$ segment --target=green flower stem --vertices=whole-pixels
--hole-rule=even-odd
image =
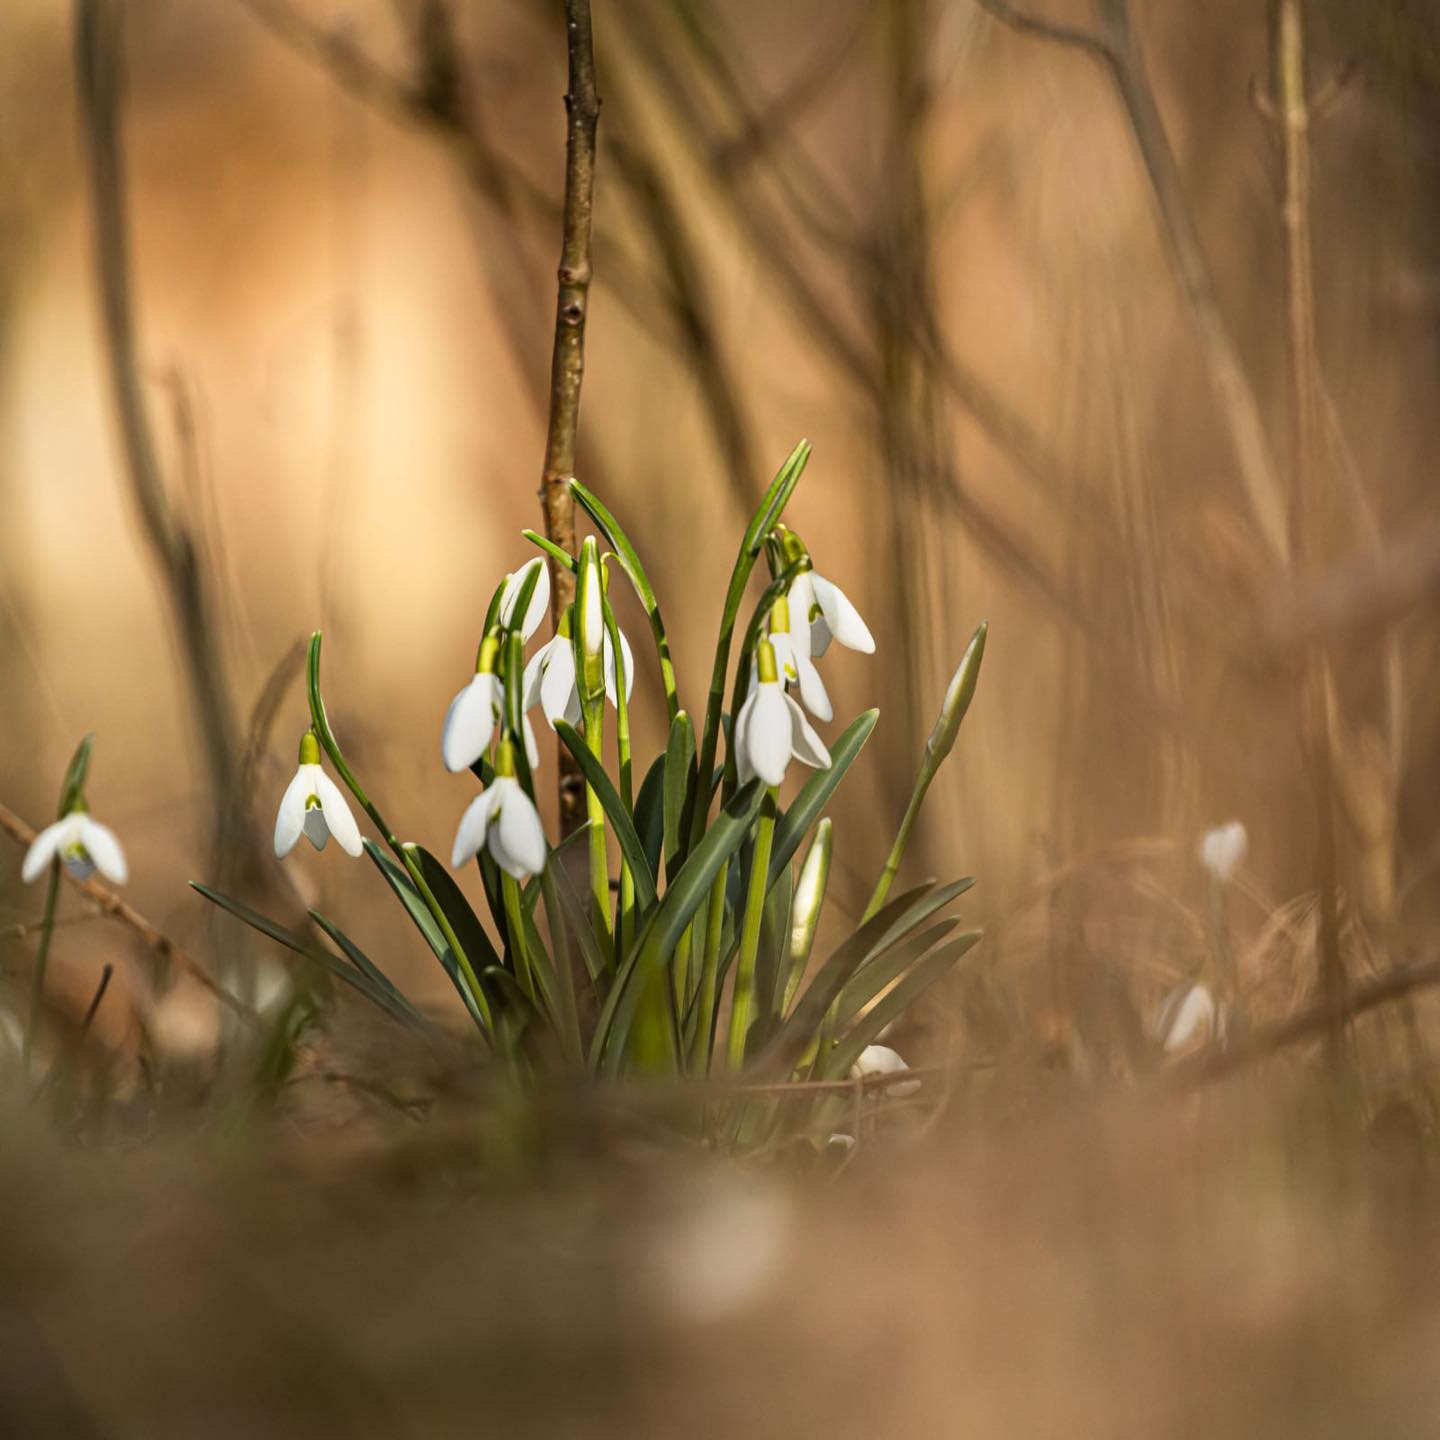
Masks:
[[[712,883],[708,911],[691,1059],[691,1073],[698,1075],[708,1074],[715,1023],[719,961],[729,865],[721,865]]]
[[[504,905],[517,980],[523,992],[539,1012],[541,1005],[526,942],[521,892],[518,882],[510,875],[502,872],[501,883]]]
[[[975,632],[947,688],[939,716],[926,743],[922,765],[896,837],[871,897],[861,918],[862,925],[882,907],[897,873],[930,786],[954,746],[960,726],[973,699],[988,635],[988,623],[982,622]]]
[[[594,789],[587,784],[586,791],[591,889],[596,933],[608,942],[612,935],[604,807]],[[602,760],[604,699],[602,690],[600,701],[582,702],[585,737],[588,748],[598,761]]]
[[[58,856],[51,863],[40,937],[36,955],[30,1008],[22,1045],[22,1063],[28,1067],[35,1035],[38,1028],[48,957],[54,929],[61,873],[61,862]]]
[[[691,997],[691,963],[693,944],[693,923],[684,930],[674,953],[672,973],[672,986],[677,1013],[683,1017],[687,1014]]]
[[[614,661],[616,684],[616,745],[619,770],[619,793],[626,812],[634,818],[632,751],[626,695],[627,679],[617,623],[607,598],[604,602],[604,618]],[[616,929],[618,934],[628,931],[635,904],[635,889],[633,875],[622,854]]]
[[[755,977],[766,895],[769,883],[769,870],[777,808],[777,788],[769,787],[763,800],[756,826],[753,858],[747,891],[740,948],[733,993],[727,1051],[727,1067],[732,1074],[743,1069],[748,1031],[755,1017]]]

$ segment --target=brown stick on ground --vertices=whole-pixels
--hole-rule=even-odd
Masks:
[[[61,872],[65,879],[94,904],[99,914],[115,919],[129,928],[162,959],[173,962],[207,989],[224,1005],[247,1022],[255,1023],[257,1018],[252,1010],[217,983],[211,975],[181,950],[173,941],[105,884],[93,878],[81,880],[62,867]],[[0,829],[27,848],[35,840],[37,832],[6,806],[0,803]]]
[[[574,472],[584,358],[584,342],[591,274],[591,239],[598,106],[589,0],[565,0],[569,82],[565,102],[567,117],[566,165],[555,327],[552,355],[549,414],[540,494],[547,538],[572,555],[575,549],[574,501],[567,485]],[[559,747],[559,808],[562,834],[571,834],[584,823],[584,793],[580,770],[564,746]],[[552,617],[556,625],[574,597],[573,574],[552,561]]]

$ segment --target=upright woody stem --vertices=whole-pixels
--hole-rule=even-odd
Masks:
[[[546,443],[540,495],[547,538],[566,553],[575,554],[574,502],[568,484],[575,470],[580,397],[584,366],[584,341],[591,273],[591,237],[597,126],[600,102],[597,94],[589,0],[564,0],[568,51],[567,134],[561,253],[557,276],[557,298]],[[560,821],[562,834],[572,834],[585,820],[584,783],[578,766],[563,745],[558,747]],[[574,598],[574,573],[550,560],[552,619],[556,626]]]
[[[1301,575],[1317,561],[1317,437],[1318,391],[1310,207],[1309,99],[1307,87],[1303,0],[1275,0],[1273,46],[1275,97],[1284,150],[1284,186],[1282,214],[1286,248],[1287,296],[1287,345],[1291,447],[1290,547],[1293,569]],[[1346,979],[1340,945],[1334,803],[1333,748],[1328,665],[1322,650],[1312,645],[1305,658],[1301,700],[1301,729],[1316,813],[1316,868],[1320,903],[1319,922],[1321,992],[1333,1018],[1328,1035],[1330,1062],[1338,1068],[1342,1057]]]

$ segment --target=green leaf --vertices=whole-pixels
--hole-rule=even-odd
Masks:
[[[858,716],[831,747],[832,764],[828,769],[816,771],[806,782],[777,823],[770,872],[770,881],[772,885],[793,857],[805,835],[813,825],[875,728],[880,711],[871,709]]]
[[[457,959],[425,901],[404,870],[368,838],[364,842],[365,852],[380,870],[446,973],[475,1023],[488,1034],[485,1016],[460,967]]]
[[[676,716],[671,726],[663,763],[663,834],[667,878],[672,879],[683,861],[688,837],[683,830],[684,816],[697,781],[695,729],[688,713],[682,710]]]
[[[959,925],[958,918],[950,917],[927,929],[913,933],[901,942],[880,953],[861,967],[843,989],[835,1005],[835,1023],[844,1025],[880,994],[917,960],[936,945]]]
[[[429,1023],[421,1013],[359,947],[336,925],[314,908],[307,911],[313,921],[325,932],[362,975],[368,979],[376,990],[387,997],[397,1014],[423,1028],[429,1028]]]
[[[301,936],[236,900],[199,882],[191,881],[191,886],[204,897],[264,935],[296,953],[312,961],[397,1019],[401,1018],[384,995],[364,976],[305,937]]]
[[[83,796],[95,738],[92,732],[83,737],[72,756],[63,779],[56,818],[62,818],[70,813]]]
[[[603,1008],[591,1048],[591,1069],[604,1068],[606,1074],[617,1074],[623,1060],[627,1038],[649,977],[663,966],[696,911],[707,896],[714,877],[742,843],[754,823],[764,792],[758,780],[751,780],[719,814],[662,898],[618,972]]]
[[[416,861],[426,884],[440,906],[456,937],[477,973],[483,966],[500,964],[500,956],[468,900],[449,871],[437,857],[420,845],[409,842],[405,847]]]
[[[934,883],[928,881],[888,902],[877,914],[859,928],[828,957],[800,999],[791,1016],[757,1058],[753,1070],[760,1077],[773,1074],[782,1077],[788,1075],[817,1034],[829,1010],[847,982],[884,943],[890,943],[890,931],[903,922],[908,913],[923,904],[934,891]]]
[[[644,850],[631,818],[599,760],[591,753],[585,741],[573,727],[562,719],[556,722],[556,732],[574,757],[587,782],[598,798],[610,823],[635,883],[637,910],[642,916],[655,905],[656,897],[655,881]]]
[[[662,752],[650,766],[642,782],[635,804],[635,826],[652,873],[658,875],[664,837],[664,802],[665,756]]]
[[[886,1027],[911,1007],[917,999],[981,939],[981,932],[966,932],[918,962],[907,976],[867,1012],[819,1064],[822,1079],[846,1075],[865,1048],[876,1040]]]
[[[523,536],[541,549],[559,565],[573,573],[577,567],[577,562],[572,555],[536,531],[527,528],[521,531]]]

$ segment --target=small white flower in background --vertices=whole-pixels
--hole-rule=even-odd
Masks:
[[[1198,847],[1198,855],[1203,867],[1222,882],[1229,882],[1245,860],[1248,852],[1248,836],[1244,824],[1237,819],[1209,830],[1202,835]]]
[[[537,556],[506,576],[502,590],[499,611],[500,623],[507,627],[513,627],[513,616],[520,592],[532,572],[538,571],[538,576],[527,610],[519,627],[523,639],[528,642],[540,625],[549,608],[550,594],[550,577],[544,558]]]
[[[447,769],[453,772],[465,771],[479,761],[489,747],[503,713],[504,687],[495,669],[499,651],[499,640],[490,635],[482,642],[477,660],[477,670],[472,679],[451,701],[442,729],[442,759]],[[539,763],[538,745],[528,718],[522,718],[522,728],[528,762],[533,770]]]
[[[523,682],[523,705],[528,712],[538,702],[551,729],[562,718],[574,727],[580,724],[582,710],[575,670],[573,645],[567,620],[562,625],[562,631],[541,647],[526,665]],[[616,666],[613,646],[607,630],[603,641],[606,695],[612,706],[618,707]],[[628,705],[634,686],[634,668],[632,651],[624,633],[617,628],[625,679],[625,696]]]
[[[848,1133],[837,1132],[830,1135],[826,1143],[826,1148],[843,1152],[853,1151],[857,1143],[856,1138]]]
[[[274,835],[274,847],[277,857],[284,859],[304,833],[316,850],[323,850],[331,834],[350,856],[359,857],[363,848],[359,829],[342,791],[321,769],[318,739],[312,731],[307,731],[300,741],[298,770],[284,793],[278,810]]]
[[[874,637],[853,604],[839,587],[813,570],[803,571],[792,583],[788,593],[792,617],[792,628],[798,640],[812,657],[824,656],[832,638],[845,647],[866,654],[875,653]]]
[[[735,722],[734,731],[738,773],[742,783],[757,775],[769,786],[777,786],[783,781],[791,757],[817,768],[830,768],[831,755],[797,703],[787,694],[779,672],[775,650],[768,640],[761,640],[757,647],[756,684]]]
[[[1215,1040],[1223,1043],[1226,1037],[1227,1021],[1225,1007],[1218,1005],[1209,988],[1202,983],[1190,983],[1174,989],[1162,1004],[1157,1027],[1165,1053],[1175,1053],[1199,1047]]]
[[[852,1066],[849,1073],[851,1079],[863,1079],[870,1076],[900,1074],[911,1068],[896,1051],[884,1045],[872,1044],[864,1049]],[[883,1087],[885,1093],[900,1098],[916,1093],[921,1088],[918,1080],[900,1082]]]
[[[460,868],[486,847],[498,866],[518,881],[544,870],[548,849],[538,810],[515,778],[513,749],[510,741],[502,741],[497,750],[497,773],[489,786],[467,807],[458,827],[452,853],[452,868]]]
[[[29,884],[41,875],[52,860],[58,856],[72,875],[81,880],[90,878],[97,870],[114,883],[125,883],[128,878],[128,867],[121,847],[113,831],[92,819],[81,805],[41,831],[30,846],[22,865],[22,880]]]
[[[792,631],[792,613],[787,599],[781,596],[772,607],[768,637],[775,651],[778,666],[786,681],[797,686],[804,706],[820,721],[829,722],[833,717],[833,707],[819,672],[810,656],[808,642]]]

